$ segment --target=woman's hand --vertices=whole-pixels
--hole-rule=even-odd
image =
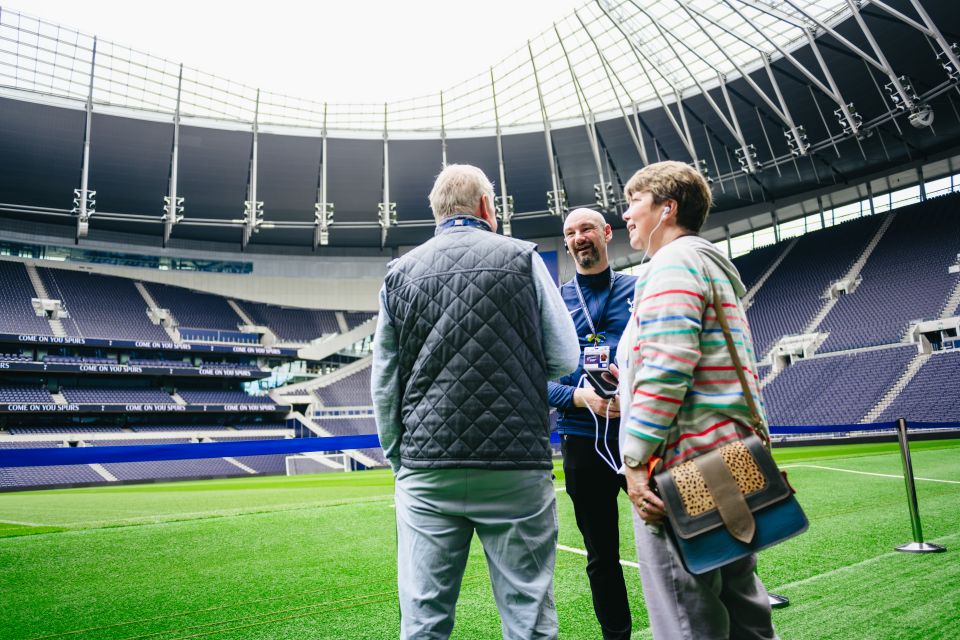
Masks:
[[[624,468],[627,485],[628,495],[641,519],[647,524],[658,525],[662,523],[665,517],[665,508],[661,499],[649,488],[649,478],[646,467],[642,466],[634,468],[626,466]]]

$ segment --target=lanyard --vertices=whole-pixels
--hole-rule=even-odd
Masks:
[[[575,275],[574,283],[580,304],[592,333],[587,338],[588,342],[592,342],[597,345],[606,338],[598,334],[596,327],[589,311],[578,282]],[[607,297],[603,305],[600,310],[600,317],[602,317],[609,303],[612,294],[616,273],[611,270],[610,284]]]
[[[473,227],[489,231],[491,230],[490,225],[481,219],[467,215],[462,215],[445,220],[437,225],[437,232],[453,227]]]

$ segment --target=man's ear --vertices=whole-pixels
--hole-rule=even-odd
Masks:
[[[612,228],[610,224],[605,224],[604,227],[604,233],[605,239],[608,243],[612,238]]]
[[[478,205],[477,212],[479,217],[486,221],[494,228],[496,224],[496,211],[491,201],[485,195],[482,196]]]

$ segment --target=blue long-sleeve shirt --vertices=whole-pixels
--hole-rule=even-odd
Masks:
[[[576,291],[575,281],[579,282],[581,291],[597,331],[605,336],[601,346],[610,346],[611,359],[616,353],[618,344],[630,317],[630,301],[634,294],[636,277],[608,270],[600,274],[586,275],[578,274],[559,289],[576,329],[580,354],[578,366],[574,372],[548,384],[548,403],[559,411],[557,427],[560,434],[594,437],[597,426],[587,408],[576,408],[573,403],[574,392],[583,376],[583,349],[591,345],[587,338],[592,332]],[[607,439],[617,440],[619,431],[619,419],[611,418],[606,435]],[[599,426],[602,433],[605,426],[605,419],[600,418]],[[613,279],[612,288],[610,278],[612,274]]]
[[[402,393],[399,380],[397,335],[387,309],[386,290],[382,287],[380,291],[380,308],[374,341],[373,360],[371,370],[371,388],[378,433],[385,456],[395,473],[400,470],[400,440],[404,429],[400,415]],[[545,360],[547,377],[552,380],[569,372],[577,365],[579,354],[574,326],[569,313],[541,257],[535,252],[532,257],[532,273],[537,297],[541,313],[542,343]],[[471,228],[460,231],[466,233],[488,233],[480,229]]]

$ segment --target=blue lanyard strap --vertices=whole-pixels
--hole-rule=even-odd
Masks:
[[[606,339],[605,335],[597,332],[596,327],[592,318],[575,275],[574,283],[580,304],[589,325],[591,332],[587,337],[587,341],[598,345]],[[613,288],[616,276],[616,272],[611,269],[611,274],[608,295],[603,305],[600,310],[600,316],[602,317],[609,303]]]
[[[436,233],[454,227],[474,227],[488,231],[492,231],[490,225],[485,221],[471,215],[459,215],[445,220],[437,225]]]

